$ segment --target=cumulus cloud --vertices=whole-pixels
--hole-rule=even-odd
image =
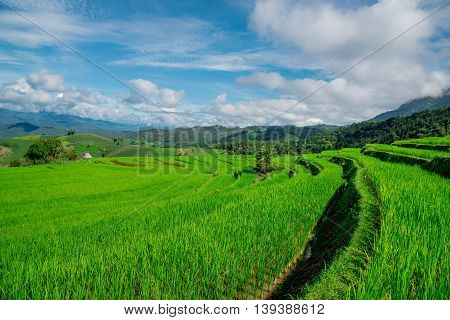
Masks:
[[[259,35],[273,41],[284,42],[294,45],[308,53],[342,55],[353,57],[360,57],[406,30],[426,16],[427,12],[419,7],[419,1],[402,1],[382,0],[370,6],[363,6],[353,9],[340,9],[331,4],[320,1],[310,2],[296,2],[289,0],[258,0],[250,18],[250,25]],[[431,19],[424,21],[395,43],[384,52],[394,50],[408,55],[411,49],[421,50],[421,41],[433,34],[433,25]]]
[[[220,105],[225,103],[227,99],[227,94],[225,93],[223,93],[219,95],[214,99],[213,104],[214,105]]]
[[[166,106],[170,107],[176,105],[185,95],[185,91],[183,90],[176,91],[168,88],[158,88],[158,86],[152,82],[148,80],[140,79],[135,79],[128,82],[139,92],[131,92],[130,96],[126,99],[129,103],[133,104],[146,103],[156,103],[159,105]]]
[[[156,106],[132,91],[127,99],[111,96],[84,88],[78,88],[65,84],[62,75],[51,73],[46,70],[42,70],[10,82],[0,84],[0,107],[12,110],[26,112],[51,112],[62,114],[74,115],[87,118],[146,125],[166,125],[171,124],[181,126],[186,125],[178,109],[173,107],[184,95],[184,90],[178,91],[166,88],[160,88],[150,81],[142,79],[135,79],[130,82],[145,96],[151,96],[164,106]]]
[[[262,125],[269,121],[272,121],[271,125],[276,124],[293,124],[298,126],[302,126],[323,123],[323,120],[314,116],[314,112],[307,105],[302,103],[298,104],[296,100],[287,98],[281,98],[279,99],[263,99],[242,101],[235,103],[216,103],[213,107],[209,109],[209,113],[223,119],[229,125],[248,126],[258,124]],[[287,112],[283,112],[287,106],[292,106],[295,105],[292,109]],[[272,120],[276,117],[275,121]]]
[[[62,76],[58,74],[51,74],[46,70],[42,70],[36,73],[32,73],[26,77],[27,81],[34,89],[40,90],[41,89],[45,91],[60,91],[64,90],[64,80]]]
[[[287,79],[277,73],[259,73],[240,77],[236,80],[239,84],[267,89],[275,90],[284,95],[295,97],[296,101],[301,101],[313,111],[308,114],[314,117],[323,119],[325,123],[346,124],[371,118],[382,112],[388,111],[413,98],[428,96],[437,96],[450,87],[450,75],[442,71],[428,72],[419,65],[403,65],[400,61],[395,68],[386,67],[377,73],[373,71],[375,67],[380,67],[375,64],[369,63],[350,76],[346,77],[339,77],[331,81],[318,80],[306,78],[300,79]],[[283,109],[287,109],[291,106],[286,103]],[[305,114],[298,114],[302,117]]]
[[[298,49],[298,57],[313,60],[315,65],[333,80],[326,80],[306,78],[289,79],[276,72],[259,72],[236,78],[236,83],[242,86],[254,87],[278,92],[281,96],[276,103],[272,100],[256,103],[240,103],[241,109],[260,107],[259,113],[254,115],[255,121],[260,120],[265,112],[270,113],[284,102],[284,109],[291,107],[285,97],[299,101],[305,106],[305,110],[298,109],[292,114],[293,109],[288,112],[293,118],[296,113],[300,123],[307,116],[327,123],[342,124],[368,119],[384,111],[391,110],[407,100],[427,96],[437,96],[450,86],[450,74],[445,70],[427,70],[426,59],[436,53],[429,39],[436,34],[438,27],[432,19],[428,19],[388,46],[352,69],[336,77],[332,77],[371,52],[379,46],[407,29],[428,14],[419,1],[400,1],[382,0],[374,4],[355,8],[339,8],[330,3],[283,0],[258,0],[250,17],[250,26],[264,39],[279,47],[291,46]],[[233,114],[236,108],[221,108],[222,112]],[[281,117],[277,121],[290,119]],[[322,89],[310,96],[318,88]]]

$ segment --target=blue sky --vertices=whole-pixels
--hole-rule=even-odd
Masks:
[[[381,112],[392,109],[407,100],[428,95],[437,95],[450,86],[449,63],[449,7],[444,8],[350,72],[340,75],[342,71],[387,41],[408,29],[447,1],[300,1],[288,0],[224,1],[53,1],[1,0],[0,8],[0,107],[21,111],[49,111],[99,119],[157,126],[161,125],[180,126],[221,124],[225,125],[280,124],[306,125],[320,123],[345,124],[370,118]],[[46,32],[80,52],[84,59],[50,36]],[[320,87],[325,87],[304,101],[298,101]]]

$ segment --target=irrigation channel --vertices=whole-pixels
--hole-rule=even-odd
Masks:
[[[366,185],[364,189],[369,191],[372,199],[376,199],[376,191],[367,176],[358,171],[362,169],[361,165],[350,159],[339,157],[334,157],[329,160],[342,166],[346,182],[338,189],[328,203],[322,215],[312,229],[305,245],[289,266],[281,273],[272,286],[259,297],[265,299],[286,299],[303,297],[307,290],[307,286],[316,280],[326,267],[330,265],[337,256],[345,250],[355,235],[355,231],[367,216],[361,213],[363,206],[361,202],[368,196],[361,193],[357,179]],[[357,231],[359,240],[364,239],[372,243],[379,228],[379,205],[374,205],[371,210],[372,232],[363,227]],[[360,259],[352,259],[348,263],[350,268],[364,268]],[[306,168],[313,168],[312,164],[305,164]],[[353,264],[361,264],[356,266]],[[374,203],[379,203],[375,200]]]

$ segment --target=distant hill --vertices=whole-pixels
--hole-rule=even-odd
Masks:
[[[188,146],[209,147],[214,144],[227,143],[241,143],[247,141],[291,140],[297,140],[335,130],[338,126],[328,125],[316,125],[312,126],[301,127],[291,126],[254,126],[242,128],[237,127],[231,128],[219,126],[167,129],[150,129],[139,132],[140,137],[144,138],[146,141],[163,146],[170,147],[184,147]],[[129,133],[129,138],[135,138],[137,133]]]
[[[367,144],[374,143],[390,144],[397,140],[420,138],[434,136],[446,136],[450,134],[450,107],[433,110],[428,110],[416,113],[406,117],[396,117],[383,121],[374,121],[370,120],[341,127],[331,132],[318,135],[312,137],[304,140],[302,147],[302,151],[311,152],[318,152],[329,149],[336,149],[362,147]]]
[[[371,120],[377,121],[381,121],[389,119],[395,117],[403,117],[411,115],[414,113],[426,110],[432,110],[444,107],[450,106],[450,88],[439,97],[426,97],[412,100],[403,104],[395,110],[383,113],[379,115]]]
[[[78,132],[89,133],[96,133],[110,136],[114,135],[114,132],[132,130],[136,130],[136,126],[100,120],[89,119],[76,116],[66,115],[44,112],[33,113],[27,112],[20,112],[4,109],[0,109],[0,138],[4,138],[28,135],[39,135],[43,134],[50,135],[57,135],[64,134],[68,129],[73,129]]]

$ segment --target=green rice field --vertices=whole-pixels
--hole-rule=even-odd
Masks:
[[[362,154],[358,149],[331,150],[318,154],[306,154],[300,162],[297,156],[279,156],[272,159],[274,170],[264,176],[256,175],[254,156],[227,155],[213,150],[195,150],[187,155],[177,155],[151,146],[153,152],[144,157],[129,156],[98,158],[58,164],[46,164],[0,169],[0,299],[257,299],[275,297],[309,299],[449,299],[450,181],[443,176],[406,163],[393,163]],[[443,151],[403,148],[398,145],[367,145],[366,149],[373,149],[431,160],[437,155],[449,155]],[[77,143],[94,144],[91,140]],[[319,171],[312,174],[311,167]]]

